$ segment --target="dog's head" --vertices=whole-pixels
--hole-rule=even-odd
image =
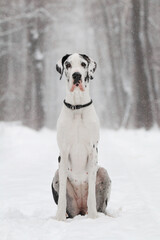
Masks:
[[[65,73],[67,80],[67,82],[68,90],[72,92],[76,89],[80,89],[81,91],[85,91],[89,84],[89,80],[92,80],[97,65],[95,61],[94,61],[90,58],[84,54],[79,54],[76,53],[72,54],[67,54],[59,60],[57,64],[56,65],[56,70],[61,74],[60,79],[60,81],[63,75],[63,71]]]

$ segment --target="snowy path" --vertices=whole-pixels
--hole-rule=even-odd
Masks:
[[[36,132],[24,127],[1,123],[0,126],[0,240],[38,240],[87,239],[105,239],[148,240],[150,239],[155,240],[160,240],[160,132],[155,130],[148,132],[142,130],[136,131],[109,131],[105,130],[101,131],[101,139],[99,149],[99,157],[100,165],[106,167],[112,180],[112,190],[111,197],[108,208],[108,214],[113,217],[101,215],[95,220],[89,219],[86,217],[78,216],[72,220],[68,220],[65,222],[59,222],[54,219],[56,210],[56,206],[53,202],[50,186],[53,175],[57,167],[57,162],[58,150],[56,142],[55,132],[45,129],[40,132]]]

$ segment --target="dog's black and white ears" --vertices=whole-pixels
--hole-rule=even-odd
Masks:
[[[97,67],[97,63],[93,60],[90,58],[91,61],[90,62],[88,69],[88,70],[89,77],[92,81],[94,77],[94,73]]]
[[[94,76],[94,73],[97,67],[97,65],[95,61],[86,55],[84,54],[80,54],[80,56],[82,56],[88,63],[88,73],[89,79],[93,80]]]
[[[64,63],[71,54],[67,54],[61,58],[57,63],[56,66],[56,70],[61,74],[60,79],[61,80],[63,75],[64,67]]]

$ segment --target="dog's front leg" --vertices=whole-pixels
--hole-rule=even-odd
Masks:
[[[68,152],[65,152],[61,153],[61,160],[59,166],[59,192],[58,207],[56,217],[56,219],[60,221],[64,221],[66,218],[66,191],[67,175],[67,164],[68,156]]]
[[[97,217],[96,200],[96,184],[97,166],[97,157],[96,146],[93,144],[90,149],[90,152],[88,160],[88,198],[87,202],[88,208],[88,216],[91,218],[95,218]]]

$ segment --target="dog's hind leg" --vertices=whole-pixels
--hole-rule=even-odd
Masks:
[[[99,168],[97,172],[96,183],[96,202],[97,212],[102,212],[106,214],[106,212],[105,210],[107,206],[107,204],[109,200],[111,188],[111,181],[107,172],[106,169],[102,168]]]
[[[72,218],[79,214],[79,209],[77,205],[75,192],[71,183],[69,179],[67,179],[67,186],[66,193],[67,203],[66,212],[68,217],[71,218]],[[54,177],[51,185],[53,197],[56,204],[58,204],[59,192],[59,171],[57,170]]]

